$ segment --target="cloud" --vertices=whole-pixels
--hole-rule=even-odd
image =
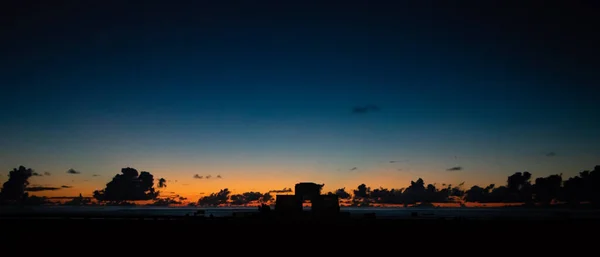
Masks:
[[[92,177],[96,177],[101,176],[97,174],[93,174]]]
[[[208,175],[204,178],[209,179],[213,176],[209,175]]]
[[[288,193],[293,192],[291,188],[284,188],[280,190],[269,190],[268,193]]]
[[[356,106],[352,109],[352,113],[358,114],[362,114],[366,113],[375,112],[379,111],[381,109],[379,107],[375,105],[369,104],[370,105],[360,106]]]
[[[350,171],[354,171],[358,169],[357,167],[354,167],[350,169]]]
[[[553,157],[557,155],[557,153],[555,152],[549,152],[544,155],[548,157]]]
[[[459,171],[463,170],[463,167],[459,166],[454,166],[456,167],[452,167],[445,170],[449,171]]]
[[[96,199],[100,201],[113,201],[117,202],[141,200],[147,200],[156,199],[159,194],[154,188],[154,177],[151,173],[144,171],[138,172],[136,169],[129,167],[121,169],[121,174],[116,174],[111,181],[107,183],[105,189],[101,190],[96,190],[93,194]]]
[[[44,175],[47,176],[51,176],[51,173],[49,172],[44,172]]]
[[[62,189],[58,187],[54,187],[36,186],[31,186],[33,187],[29,187],[25,188],[25,191],[31,192],[48,191],[53,191]]]
[[[221,179],[222,179],[222,176],[221,175],[217,175],[216,178]]]
[[[62,185],[61,188],[71,188],[74,186]]]
[[[0,201],[5,200],[21,200],[25,195],[25,190],[29,184],[28,179],[32,176],[33,172],[32,168],[27,168],[23,166],[19,166],[19,169],[15,168],[9,172],[9,177],[0,190]]]
[[[81,174],[81,172],[79,171],[77,171],[71,168],[72,169],[67,170],[67,172],[65,173],[72,174]]]
[[[164,178],[160,178],[158,182],[158,186],[159,188],[163,188],[167,187],[166,180]]]
[[[195,179],[203,179],[204,177],[205,176],[201,176],[197,174],[196,174],[192,177]]]
[[[35,172],[34,173],[33,171],[32,176],[44,176],[42,174]]]

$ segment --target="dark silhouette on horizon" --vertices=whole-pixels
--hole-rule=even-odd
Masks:
[[[588,202],[595,208],[600,207],[600,165],[596,165],[593,170],[582,171],[576,176],[563,180],[562,173],[537,178],[532,181],[532,174],[528,172],[517,172],[507,177],[506,185],[498,186],[491,184],[484,187],[475,185],[467,189],[463,189],[464,181],[457,186],[443,184],[439,188],[434,184],[426,184],[422,178],[412,181],[407,188],[378,188],[372,189],[365,184],[358,185],[356,189],[348,191],[344,187],[322,195],[333,196],[351,206],[370,206],[374,204],[389,204],[431,206],[435,203],[459,203],[466,202],[489,203],[521,203],[527,206],[549,206],[555,203],[564,203],[572,207]],[[159,198],[160,192],[155,190],[153,174],[145,171],[139,172],[134,168],[126,167],[107,184],[105,189],[93,191],[93,198],[100,204],[131,205],[140,200],[152,200],[151,205],[167,206],[183,204],[188,199],[175,194]],[[293,193],[310,197],[315,192],[322,190],[324,184],[299,183],[294,190],[287,188],[279,190],[270,190],[266,193],[256,192],[246,192],[234,194],[227,188],[201,197],[195,202],[188,203],[189,206],[207,206],[263,204],[268,205],[273,204],[274,195]],[[58,187],[29,185],[29,179],[35,174],[32,169],[21,166],[9,172],[9,179],[4,183],[0,193],[0,203],[34,205],[53,204],[48,197],[30,196],[28,192],[53,191],[72,187],[65,185]],[[79,197],[73,197],[64,205],[89,205],[93,203],[89,197],[84,198],[80,193]],[[162,178],[157,181],[157,188],[165,188],[167,179]]]
[[[146,171],[139,172],[133,168],[128,167],[121,170],[122,174],[118,174],[107,184],[105,189],[101,190],[96,190],[93,194],[94,198],[100,201],[107,201],[121,203],[126,201],[143,200],[148,200],[155,199],[159,196],[159,192],[154,190],[154,179],[153,175]],[[164,185],[164,179],[162,179]]]

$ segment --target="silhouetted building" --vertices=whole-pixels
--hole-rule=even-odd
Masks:
[[[275,211],[279,213],[288,214],[297,214],[302,212],[303,210],[303,200],[299,198],[295,195],[277,195],[276,198]]]
[[[321,195],[321,191],[324,184],[318,184],[310,182],[302,182],[295,185],[295,194],[297,197],[301,197],[304,201],[312,201],[312,199],[320,196]]]
[[[338,195],[321,195],[323,184],[318,184],[310,182],[303,182],[295,185],[295,195],[277,195],[276,200],[275,211],[280,214],[289,215],[295,215],[302,214],[303,210],[303,203],[306,201],[310,201],[312,206],[311,212],[319,216],[339,214],[340,208]]]

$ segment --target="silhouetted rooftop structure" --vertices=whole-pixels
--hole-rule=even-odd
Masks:
[[[287,215],[298,215],[303,213],[303,203],[306,201],[310,201],[312,206],[311,212],[319,216],[338,214],[340,210],[339,201],[339,197],[336,195],[322,195],[321,192],[324,184],[318,184],[311,182],[302,182],[295,185],[295,195],[276,195],[276,202],[275,211],[280,214]]]

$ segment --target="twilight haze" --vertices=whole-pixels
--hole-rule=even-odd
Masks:
[[[303,180],[324,183],[326,192],[343,187],[353,189],[362,182],[372,187],[401,188],[420,177],[429,183],[504,184],[507,176],[518,171],[529,171],[536,177],[562,173],[565,179],[600,163],[600,144],[598,41],[594,34],[592,7],[584,14],[566,6],[537,8],[503,8],[491,4],[475,8],[418,6],[410,1],[400,4],[346,1],[342,4],[329,1],[264,1],[260,4],[227,4],[223,1],[198,1],[127,3],[116,1],[73,1],[65,5],[48,0],[34,6],[2,8],[2,50],[0,85],[0,182],[6,181],[10,170],[23,164],[41,174],[30,179],[32,185],[65,188],[31,193],[38,195],[57,196],[91,195],[127,166],[167,179],[167,191],[193,198],[225,188],[238,192],[283,189]]]

